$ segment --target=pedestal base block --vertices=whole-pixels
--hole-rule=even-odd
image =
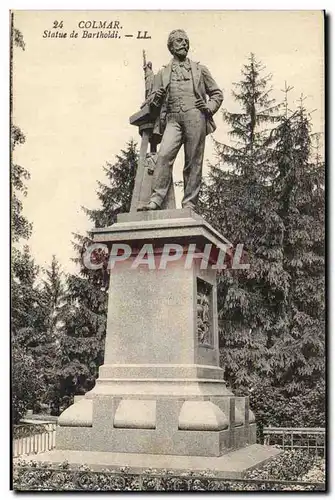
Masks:
[[[56,449],[91,451],[183,455],[218,456],[238,448],[256,443],[256,427],[253,414],[249,411],[248,399],[231,396],[219,397],[204,396],[200,399],[192,399],[164,397],[113,397],[99,394],[92,399],[84,398],[74,403],[60,417],[56,437]]]
[[[220,457],[186,456],[147,454],[125,453],[117,453],[90,451],[55,450],[38,454],[34,457],[34,461],[39,462],[48,462],[54,464],[61,463],[67,461],[72,465],[87,465],[94,470],[99,470],[106,469],[117,470],[123,467],[129,467],[129,473],[141,473],[150,468],[160,471],[166,470],[173,471],[176,475],[191,472],[195,473],[210,470],[213,476],[224,479],[229,479],[242,478],[246,471],[260,466],[273,457],[281,453],[281,450],[271,447],[258,444],[253,445],[237,450],[228,453]]]

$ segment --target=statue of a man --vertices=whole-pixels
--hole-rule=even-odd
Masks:
[[[143,210],[155,210],[160,209],[169,189],[172,179],[172,170],[175,159],[182,145],[184,145],[185,159],[183,172],[184,184],[184,196],[182,202],[182,207],[195,208],[200,190],[202,175],[202,168],[206,135],[214,131],[216,127],[212,117],[222,104],[223,94],[206,67],[194,62],[187,58],[189,47],[189,40],[185,31],[179,29],[171,32],[168,38],[167,46],[173,57],[169,64],[161,69],[155,77],[153,90],[148,100],[153,114],[158,114],[158,131],[162,137],[153,178],[153,191],[149,202]]]

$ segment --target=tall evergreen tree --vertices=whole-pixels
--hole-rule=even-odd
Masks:
[[[311,118],[304,107],[302,98],[297,111],[289,112],[288,93],[290,89],[285,87],[285,111],[275,132],[277,141],[273,156],[275,161],[277,175],[272,184],[272,195],[277,204],[277,209],[284,226],[283,239],[283,267],[289,278],[288,292],[283,306],[284,328],[273,337],[270,350],[272,371],[269,379],[257,386],[251,396],[251,402],[255,407],[258,424],[280,426],[297,426],[316,427],[325,425],[325,379],[324,375],[325,355],[324,345],[325,327],[324,266],[324,165],[318,144],[316,146],[316,154],[312,154],[315,135],[311,133]]]
[[[218,161],[217,165],[211,167],[207,184],[203,191],[202,204],[203,215],[234,244],[242,243],[247,252],[250,266],[250,270],[224,270],[219,277],[218,290],[218,307],[220,324],[221,360],[226,372],[226,379],[237,390],[251,387],[270,373],[271,369],[269,348],[273,331],[282,327],[280,310],[287,291],[287,277],[282,264],[282,243],[283,227],[274,207],[269,188],[274,173],[273,152],[274,142],[273,129],[279,119],[280,107],[271,98],[270,75],[264,76],[264,68],[251,53],[247,64],[243,65],[241,81],[235,84],[233,95],[240,108],[239,112],[224,111],[223,116],[230,126],[231,144],[215,143]]]
[[[218,296],[220,327],[221,360],[228,381],[238,392],[249,393],[260,424],[285,425],[297,425],[297,420],[288,407],[298,412],[306,425],[322,425],[324,419],[320,405],[324,397],[324,382],[322,376],[324,357],[324,198],[323,164],[319,153],[312,159],[311,140],[311,123],[302,101],[297,111],[290,113],[287,96],[290,89],[286,87],[284,104],[278,108],[270,99],[268,106],[264,105],[271,96],[265,80],[254,68],[259,65],[252,56],[242,72],[242,79],[233,95],[241,105],[241,113],[223,113],[231,128],[232,144],[216,144],[218,163],[212,167],[201,200],[201,209],[206,218],[234,243],[243,243],[248,253],[250,269],[245,271],[228,269],[219,275]],[[258,107],[259,99],[263,104],[263,110]]]
[[[40,401],[49,405],[58,407],[59,399],[59,382],[58,378],[61,365],[61,346],[63,334],[63,312],[65,305],[65,295],[64,274],[59,263],[54,254],[49,268],[43,269],[43,278],[40,287],[39,314],[39,323],[38,328],[40,332],[40,341],[34,351],[37,367],[43,378],[43,393]]]
[[[41,294],[41,303],[46,311],[45,328],[48,332],[50,338],[57,340],[61,333],[61,329],[62,317],[61,319],[62,308],[64,304],[65,291],[64,286],[64,274],[58,261],[54,254],[49,268],[43,270],[44,277],[42,281]]]
[[[288,106],[276,131],[277,145],[274,155],[277,164],[278,174],[273,184],[273,192],[278,202],[278,212],[285,227],[283,240],[284,268],[290,277],[287,300],[285,305],[287,324],[284,335],[276,339],[272,349],[276,379],[288,392],[295,393],[313,387],[322,375],[324,368],[325,303],[324,288],[324,168],[318,149],[315,157],[312,150],[311,118],[304,106],[304,99],[301,98],[299,108],[293,113],[288,111]]]
[[[92,242],[90,232],[85,236],[74,234],[75,240],[74,245],[77,255],[74,260],[80,267],[80,273],[68,276],[67,283],[67,304],[64,311],[64,330],[65,334],[62,341],[62,366],[60,375],[61,383],[61,392],[65,396],[66,402],[70,402],[73,395],[77,393],[83,393],[92,388],[98,373],[98,368],[103,362],[107,307],[106,280],[105,272],[86,269],[83,264],[83,254],[88,245]],[[101,206],[100,208],[92,210],[84,208],[94,227],[102,227],[112,225],[116,220],[117,214],[129,211],[136,172],[138,157],[136,144],[131,140],[116,158],[115,164],[108,163],[104,169],[108,183],[104,184],[99,182],[97,193]]]

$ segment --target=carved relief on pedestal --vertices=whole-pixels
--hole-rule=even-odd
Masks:
[[[197,325],[198,343],[201,345],[213,345],[213,333],[212,326],[213,328],[212,315],[212,286],[208,283],[198,278],[197,281]]]

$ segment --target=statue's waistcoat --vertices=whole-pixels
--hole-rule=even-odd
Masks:
[[[185,79],[179,77],[172,69],[169,90],[169,95],[167,103],[167,113],[176,113],[189,111],[191,109],[195,108],[195,104],[196,98],[194,91],[194,86],[191,71],[189,71],[189,78]]]

